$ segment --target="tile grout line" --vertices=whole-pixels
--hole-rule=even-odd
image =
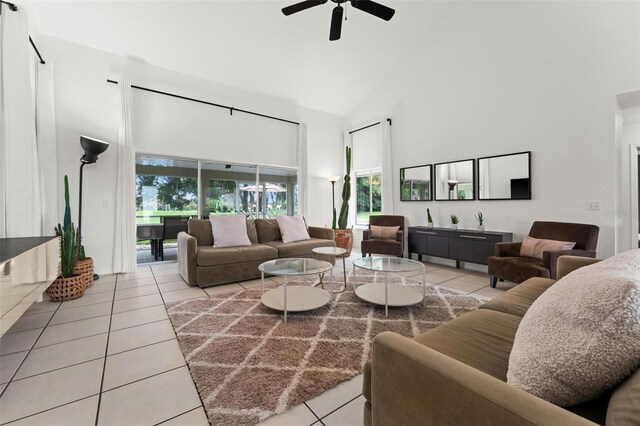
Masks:
[[[13,373],[0,394],[0,397],[6,392],[18,371],[22,366],[29,355],[46,329],[53,317],[60,307],[62,303],[60,303],[47,323],[42,329],[38,336],[31,345],[27,353]],[[19,351],[15,353],[22,352],[23,351]]]
[[[191,370],[184,354],[182,351],[182,348],[180,348],[180,351],[184,360],[184,363],[186,367],[190,377],[193,383],[194,388],[196,389],[196,393],[200,402],[200,407],[202,407],[208,420],[208,416],[204,407],[204,402],[201,395],[196,386],[191,373]],[[176,340],[178,343],[178,338],[176,328],[174,327],[165,304],[164,307],[168,318],[173,332]],[[203,290],[203,291],[207,296],[208,299],[211,299],[210,295]],[[160,423],[162,423],[167,421],[171,419],[167,419]],[[150,268],[153,276],[153,268]],[[162,298],[162,299],[164,303],[164,298]],[[154,279],[155,281],[155,274]]]
[[[308,401],[303,402],[303,403],[310,412],[316,417],[317,421],[321,421],[321,419],[313,410],[307,403]]]
[[[158,426],[186,414],[196,410],[200,408],[204,408],[202,406],[198,406],[188,410],[179,414],[162,421],[158,423],[155,423],[154,426]]]
[[[81,401],[97,396],[99,394],[95,394],[89,395],[85,397],[80,398],[76,400],[72,401],[43,410],[15,419],[5,423],[1,423],[2,425],[6,425],[14,423],[18,421],[32,417],[50,411]]]
[[[335,409],[328,413],[323,416],[320,420],[323,424],[322,420],[325,419],[336,412],[343,408],[350,403],[356,400],[360,397],[362,396],[362,394],[358,394],[357,396],[349,400]]]
[[[98,396],[98,400],[96,409],[95,426],[98,426],[102,395],[103,391],[107,360],[108,358],[108,353],[109,343],[111,331],[113,312],[114,307],[115,303],[115,296],[118,283],[118,277],[116,274],[116,281],[114,287],[111,309],[111,314],[109,318],[109,324],[107,333],[107,337],[104,354],[104,358],[101,379],[100,384],[100,388]]]

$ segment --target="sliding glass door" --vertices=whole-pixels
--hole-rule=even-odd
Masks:
[[[198,161],[184,160],[142,155],[136,155],[136,223],[143,224],[161,223],[163,217],[168,216],[190,217],[197,216],[198,212]]]

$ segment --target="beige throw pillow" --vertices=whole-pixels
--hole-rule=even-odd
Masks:
[[[559,406],[571,406],[594,399],[623,380],[640,366],[640,249],[635,249],[589,266],[583,267],[567,275],[547,290],[532,304],[519,325],[510,355],[507,377],[508,383]]]
[[[218,216],[212,215],[210,219],[212,227],[213,243],[213,247],[222,248],[220,247],[250,246],[251,242],[247,233],[247,223],[245,216],[243,215]]]
[[[310,238],[305,222],[302,216],[292,216],[276,215],[276,219],[282,236],[282,241],[285,243],[307,240],[311,239]]]
[[[400,228],[399,226],[382,226],[370,225],[371,234],[371,238],[390,239],[395,239],[396,235]]]
[[[541,260],[543,259],[543,253],[546,251],[570,250],[575,246],[576,242],[568,242],[544,239],[539,239],[529,236],[525,236],[521,246],[520,255],[522,257],[526,257],[535,258]]]

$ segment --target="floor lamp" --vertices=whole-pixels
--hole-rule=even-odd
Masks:
[[[84,153],[80,160],[81,161],[79,183],[79,204],[78,227],[78,232],[82,238],[81,226],[82,220],[82,205],[83,183],[83,169],[86,164],[96,163],[99,155],[105,151],[109,147],[109,143],[85,136],[80,136],[80,143],[84,151]],[[99,279],[99,275],[94,273],[94,281]]]
[[[332,209],[333,214],[332,219],[332,229],[336,229],[336,218],[335,197],[335,184],[336,182],[339,178],[339,176],[328,176],[327,179],[331,182],[332,186],[332,203],[333,211]]]

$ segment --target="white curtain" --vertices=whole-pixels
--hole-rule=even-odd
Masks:
[[[9,11],[6,5],[2,5],[0,36],[0,205],[0,237],[42,236],[42,218],[40,178],[35,126],[35,110],[33,99],[30,45],[28,41],[28,17],[23,7],[15,11]]]
[[[395,186],[393,182],[394,178],[392,155],[391,124],[388,119],[382,119],[380,124],[381,138],[381,163],[382,187],[381,202],[382,214],[389,215],[394,215]]]
[[[482,174],[479,177],[480,194],[481,198],[486,199],[490,198],[490,177],[489,173],[490,159],[486,159],[482,160],[478,160],[478,166]],[[480,167],[480,161],[483,161],[483,167]]]
[[[303,216],[307,214],[308,204],[308,160],[307,137],[307,123],[301,123],[298,127],[298,139],[297,162],[298,169],[297,172],[298,196],[298,204],[299,214]]]
[[[121,110],[119,134],[119,141],[117,149],[115,219],[113,262],[113,272],[133,272],[136,268],[136,254],[135,250],[136,238],[135,211],[135,153],[134,142],[132,138],[132,93],[130,80],[121,80],[119,84],[121,104]]]
[[[57,144],[55,114],[53,66],[50,62],[42,65],[36,61],[36,85],[35,89],[36,99],[36,132],[39,166],[41,174],[42,228],[43,235],[53,235],[53,229],[59,221],[58,201]],[[78,219],[74,220],[77,224]]]

